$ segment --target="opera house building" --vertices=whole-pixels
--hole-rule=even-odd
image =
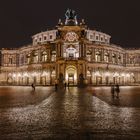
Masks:
[[[89,29],[84,20],[78,21],[74,10],[68,9],[65,14],[65,21],[58,20],[58,23],[54,29],[38,33],[32,36],[32,44],[16,48],[7,49],[3,47],[0,51],[0,85],[31,85],[33,82],[37,85],[53,85],[56,83],[63,83],[65,82],[71,85],[77,85],[83,83],[90,85],[105,85],[114,84],[127,85],[136,84],[140,83],[140,48],[134,49],[133,48],[127,49],[110,43],[111,36],[105,33],[94,30]]]

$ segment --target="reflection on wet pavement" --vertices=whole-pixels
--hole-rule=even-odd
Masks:
[[[19,107],[23,107],[29,105],[34,105],[41,102],[42,100],[46,99],[47,96],[49,96],[52,90],[51,86],[50,88],[40,87],[36,88],[36,89],[34,92],[31,87],[26,87],[18,86],[16,87],[0,87],[0,108],[4,108]]]
[[[112,94],[111,96],[111,87],[93,87],[95,88],[91,87],[90,89],[92,89],[93,93],[93,95],[106,102],[111,105],[113,105],[123,107],[136,107],[140,108],[140,86],[124,86],[120,87],[119,99],[115,98],[111,98]]]
[[[25,87],[20,90],[27,95],[21,95],[17,96],[15,93],[17,100],[13,99],[8,100],[13,96],[3,100],[7,101],[5,102],[6,107],[3,107],[0,102],[0,133],[1,139],[42,139],[69,139],[76,140],[99,139],[135,139],[140,139],[140,125],[139,121],[140,115],[140,108],[122,107],[114,106],[110,105],[96,97],[91,94],[94,91],[87,89],[79,89],[75,87],[71,87],[65,91],[64,90],[54,93],[50,87],[37,89],[36,93],[31,96],[36,96],[40,99],[35,99],[29,95],[31,90]],[[24,98],[30,101],[30,102],[24,101],[24,106],[20,106],[20,102],[22,104],[20,97],[24,100]],[[19,89],[11,87],[12,92],[15,92]],[[2,101],[1,97],[3,98],[4,95],[0,93],[0,101]],[[31,102],[30,104],[31,100],[33,100],[33,105]],[[52,95],[48,96],[50,92]],[[10,95],[6,92],[7,96]],[[38,93],[40,95],[34,95]],[[14,102],[14,106],[12,105]]]

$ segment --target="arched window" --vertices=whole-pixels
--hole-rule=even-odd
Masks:
[[[79,57],[79,53],[77,49],[73,46],[69,46],[67,47],[65,53],[66,51],[66,57],[69,58],[78,58]]]
[[[30,64],[31,60],[31,55],[29,53],[27,56],[27,64]]]
[[[9,64],[12,64],[13,62],[13,60],[11,56],[9,59]]]
[[[39,59],[38,54],[38,52],[34,52],[33,55],[33,63],[37,63]]]
[[[87,76],[91,76],[91,73],[88,69],[87,74]]]
[[[113,64],[116,63],[116,54],[113,53],[112,56],[112,62]]]
[[[56,51],[52,51],[52,56],[51,60],[54,61],[56,61]]]
[[[101,60],[101,55],[99,51],[97,53],[96,51],[95,58],[96,62],[100,62]]]
[[[104,62],[109,62],[109,55],[110,54],[106,53],[104,55]]]
[[[42,53],[42,62],[46,62],[47,60],[47,53],[48,52],[44,51]]]
[[[87,60],[90,61],[91,61],[91,54],[92,54],[90,50],[88,50],[87,53],[86,57],[87,55]]]
[[[122,63],[121,62],[121,55],[119,55],[118,58],[118,64]]]
[[[129,61],[130,64],[134,64],[135,60],[136,59],[132,56],[130,56]]]

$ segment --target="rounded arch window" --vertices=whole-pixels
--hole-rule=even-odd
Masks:
[[[52,56],[51,60],[54,61],[56,60],[56,51],[52,51]]]
[[[95,58],[96,62],[100,62],[101,60],[101,54],[98,50],[95,54]]]
[[[135,60],[136,59],[132,56],[129,58],[130,64],[133,64]]]
[[[38,54],[38,53],[39,52],[35,51],[33,53],[33,62],[36,63],[38,62],[38,57],[39,59]]]
[[[42,53],[42,61],[45,62],[47,61],[47,53],[48,52],[44,51]]]
[[[121,59],[121,56],[119,54],[118,59]]]
[[[91,50],[88,50],[87,53],[87,55],[91,55],[92,54]]]
[[[116,63],[116,54],[113,53],[112,56],[112,62],[115,63]]]
[[[116,57],[116,53],[115,55],[113,52],[112,57]]]
[[[31,54],[30,53],[26,55],[27,59],[27,63],[28,65],[31,61]]]
[[[88,50],[87,53],[87,60],[90,61],[91,61],[91,54],[92,54],[91,50]]]
[[[105,62],[109,62],[109,53],[107,51],[104,55],[104,60]]]

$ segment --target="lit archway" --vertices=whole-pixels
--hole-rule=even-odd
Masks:
[[[69,66],[66,68],[65,77],[66,82],[72,85],[78,84],[77,83],[77,68],[75,66],[71,65],[72,66]]]

